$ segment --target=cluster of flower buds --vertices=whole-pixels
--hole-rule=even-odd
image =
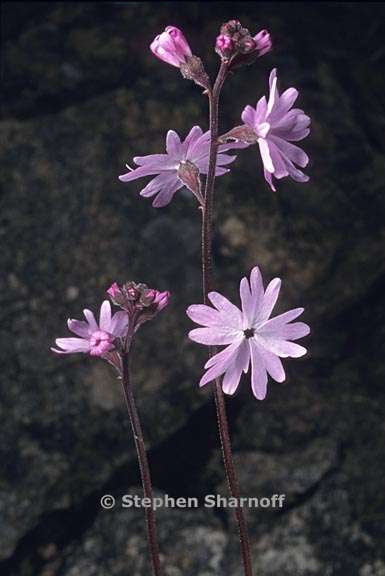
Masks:
[[[270,35],[267,30],[263,30],[254,36],[252,36],[247,28],[242,27],[241,23],[237,20],[232,20],[222,25],[219,36],[217,37],[215,49],[222,59],[231,62],[233,67],[251,63],[257,58],[265,54],[271,50],[272,46]]]
[[[192,54],[191,49],[184,35],[181,30],[174,26],[168,26],[164,31],[154,39],[150,46],[151,52],[161,60],[171,65],[179,68],[184,78],[192,80],[199,85],[207,89],[210,87],[209,77],[205,71],[203,64],[200,58]]]
[[[133,333],[145,322],[151,319],[168,305],[171,294],[167,291],[162,292],[148,287],[146,284],[129,281],[120,286],[115,281],[110,287],[107,292],[112,302],[123,310],[128,313],[129,321]]]

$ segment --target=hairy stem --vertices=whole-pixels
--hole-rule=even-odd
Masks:
[[[210,117],[209,121],[211,134],[208,171],[205,188],[204,203],[202,211],[202,261],[203,295],[204,303],[208,305],[208,294],[212,289],[212,239],[213,225],[212,221],[216,164],[218,145],[218,113],[220,93],[228,71],[228,66],[226,62],[222,62],[213,89],[209,91]],[[215,380],[215,398],[219,432],[226,475],[231,496],[239,500],[240,494],[232,453],[230,436],[226,412],[225,401],[220,378]],[[236,507],[235,513],[238,526],[245,576],[253,576],[251,561],[249,539],[247,525],[242,507]],[[210,348],[210,355],[215,354],[215,348]]]
[[[135,443],[140,470],[144,497],[153,499],[151,479],[150,471],[144,442],[142,429],[130,381],[129,363],[128,354],[128,346],[122,355],[122,380],[125,398]],[[157,539],[157,535],[155,513],[152,507],[145,508],[148,541],[153,573],[154,576],[160,576],[161,572],[160,567],[159,552]]]

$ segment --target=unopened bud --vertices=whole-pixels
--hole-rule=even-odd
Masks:
[[[151,44],[150,47],[151,51],[160,59],[176,67],[180,67],[192,54],[190,47],[181,30],[173,26],[168,26],[163,33],[157,36]]]

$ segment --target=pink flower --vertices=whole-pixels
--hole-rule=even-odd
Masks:
[[[222,385],[223,391],[227,394],[234,394],[238,386],[242,372],[247,373],[251,362],[251,378],[252,390],[256,398],[260,400],[265,399],[268,374],[277,382],[284,382],[285,374],[280,357],[301,357],[307,352],[305,348],[292,342],[308,334],[311,330],[307,324],[301,322],[289,323],[303,313],[303,308],[292,309],[285,313],[269,319],[278,297],[281,282],[279,278],[272,279],[264,292],[261,274],[257,266],[251,271],[250,284],[247,278],[242,279],[240,285],[241,310],[218,292],[211,292],[208,296],[214,308],[204,305],[191,305],[187,310],[187,315],[195,322],[203,327],[190,331],[189,336],[191,340],[209,346],[226,345],[224,349],[210,358],[205,365],[206,371],[200,382],[202,386],[224,374]]]
[[[289,176],[294,180],[300,182],[307,182],[310,178],[294,165],[299,165],[302,169],[308,164],[309,158],[303,150],[290,142],[302,140],[309,134],[310,119],[301,109],[291,108],[298,96],[298,91],[294,88],[289,88],[280,97],[277,87],[276,69],[272,69],[269,80],[270,90],[268,103],[265,96],[258,101],[255,109],[249,105],[245,107],[242,114],[243,126],[237,126],[221,137],[222,142],[231,138],[251,144],[258,143],[264,167],[264,175],[272,190],[276,190],[273,183],[273,176],[278,179]]]
[[[147,197],[155,197],[152,205],[157,208],[166,206],[172,199],[175,193],[191,180],[184,177],[186,164],[196,170],[197,174],[207,174],[209,158],[210,130],[204,133],[199,126],[194,126],[183,142],[175,131],[169,129],[166,139],[166,154],[155,154],[133,158],[138,167],[120,176],[119,179],[124,182],[129,182],[145,176],[156,176],[141,190],[140,195]],[[245,147],[245,143],[234,143],[220,145],[217,159],[216,176],[222,175],[229,171],[225,166],[234,161],[235,157],[223,153],[229,149]],[[196,193],[195,189],[191,191]]]
[[[157,36],[151,44],[150,47],[151,51],[160,59],[176,67],[180,67],[180,65],[186,62],[187,57],[191,57],[192,53],[188,43],[181,30],[173,26],[168,26],[163,33]]]
[[[79,337],[59,338],[55,341],[59,349],[51,348],[52,351],[62,354],[77,353],[87,353],[93,356],[102,356],[109,352],[115,348],[114,343],[117,338],[122,338],[126,335],[128,326],[128,316],[126,312],[120,311],[111,316],[111,305],[106,299],[102,304],[100,309],[99,326],[96,321],[93,312],[87,309],[83,310],[86,321],[82,321],[70,319],[67,322],[68,328]]]

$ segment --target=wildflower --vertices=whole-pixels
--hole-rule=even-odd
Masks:
[[[277,87],[277,80],[276,69],[272,69],[269,80],[270,90],[268,103],[264,95],[258,102],[255,109],[249,105],[244,108],[242,115],[243,125],[235,127],[219,139],[222,143],[232,139],[250,144],[258,143],[259,148],[264,168],[264,175],[272,190],[276,190],[273,181],[273,176],[278,179],[288,176],[298,182],[307,182],[310,178],[295,166],[306,167],[309,159],[306,153],[291,142],[303,140],[309,133],[310,118],[300,109],[292,107],[298,96],[298,91],[294,88],[289,88],[280,96]]]
[[[166,154],[155,154],[134,158],[137,167],[120,176],[119,179],[124,182],[129,182],[142,177],[157,175],[139,193],[144,197],[155,197],[152,204],[156,208],[163,207],[170,203],[175,193],[185,185],[197,196],[198,201],[202,202],[199,174],[207,174],[209,161],[210,131],[204,133],[199,126],[194,126],[183,142],[175,131],[169,129],[166,139]],[[246,147],[244,143],[234,143],[220,145],[217,158],[216,176],[222,175],[229,171],[225,166],[234,161],[235,157],[223,153],[232,148]]]
[[[234,394],[238,386],[242,372],[247,373],[251,362],[251,379],[252,391],[257,399],[262,400],[266,395],[268,373],[276,382],[284,382],[285,374],[280,358],[291,357],[302,357],[307,351],[304,347],[292,342],[308,334],[311,330],[307,324],[301,322],[289,323],[303,313],[303,308],[292,309],[285,313],[269,319],[277,300],[282,280],[278,278],[273,279],[264,291],[262,278],[258,266],[251,271],[250,284],[247,278],[242,279],[240,285],[241,310],[218,292],[211,292],[207,295],[214,308],[206,305],[191,305],[187,310],[187,314],[193,321],[202,326],[189,332],[190,340],[209,346],[226,345],[224,349],[210,358],[205,365],[206,371],[200,381],[200,387],[224,374],[222,388],[225,394]]]
[[[59,349],[51,348],[52,351],[62,354],[77,353],[87,353],[93,356],[103,356],[115,349],[115,340],[125,337],[128,327],[128,316],[126,312],[120,311],[116,312],[112,317],[111,312],[111,305],[107,299],[102,304],[100,309],[99,324],[96,321],[93,312],[87,309],[83,311],[86,321],[70,319],[67,320],[68,329],[79,337],[59,338],[55,342]]]
[[[151,51],[160,59],[173,66],[178,67],[187,62],[187,58],[193,56],[189,45],[181,30],[173,26],[167,26],[165,31],[156,37],[150,46]]]

